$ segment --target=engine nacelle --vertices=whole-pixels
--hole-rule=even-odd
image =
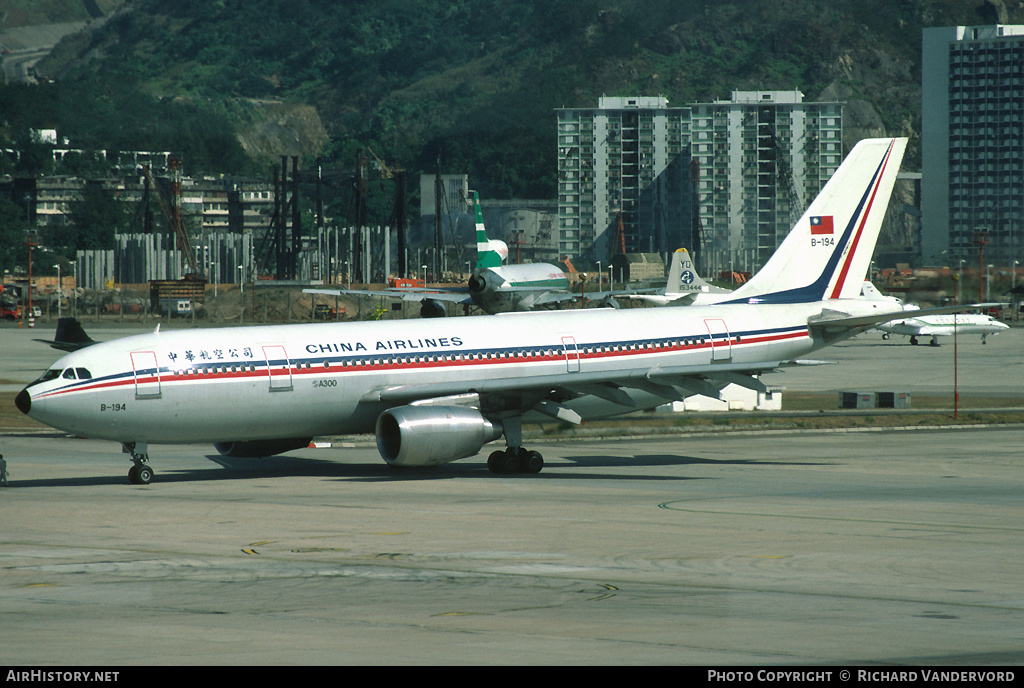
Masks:
[[[490,270],[483,270],[472,275],[468,283],[469,292],[480,294],[481,293],[490,293],[499,289],[503,283],[502,279]]]
[[[377,446],[382,457],[390,465],[407,467],[435,466],[471,456],[479,452],[485,443],[498,439],[502,434],[501,426],[484,418],[477,409],[458,406],[403,406],[386,411],[379,416],[376,425]]]
[[[420,314],[420,318],[426,318],[447,317],[447,309],[443,302],[433,299],[426,298],[421,301]]]
[[[280,439],[242,441],[224,442],[218,442],[213,445],[222,455],[239,458],[256,458],[270,456],[300,448],[306,448],[313,438],[284,438]]]

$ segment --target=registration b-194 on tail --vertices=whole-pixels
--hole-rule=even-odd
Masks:
[[[133,459],[130,480],[145,483],[153,476],[147,457],[149,444],[213,442],[225,454],[262,456],[305,446],[312,437],[374,432],[382,458],[393,466],[430,466],[477,455],[486,444],[504,437],[505,447],[491,453],[488,463],[494,473],[538,472],[544,464],[540,454],[523,446],[521,424],[551,417],[573,422],[628,413],[697,394],[716,396],[730,382],[763,390],[758,375],[902,313],[889,304],[861,299],[859,294],[906,144],[905,139],[878,139],[859,142],[765,267],[720,304],[645,309],[592,309],[398,321],[312,324],[158,332],[95,344],[68,354],[17,396],[17,407],[35,419],[71,433],[121,442]]]

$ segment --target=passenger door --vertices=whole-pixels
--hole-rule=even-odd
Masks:
[[[159,368],[155,352],[149,351],[130,352],[135,381],[135,395],[137,399],[157,398],[161,397],[161,385]]]
[[[270,392],[281,391],[289,391],[293,389],[292,375],[289,358],[284,347],[279,345],[266,345],[262,347],[267,363],[269,378],[269,388]]]
[[[711,339],[712,353],[711,362],[726,362],[731,360],[731,338],[729,334],[728,328],[724,320],[716,318],[717,319],[705,319],[704,322]]]
[[[561,339],[564,353],[567,365],[567,372],[580,372],[580,362],[579,351],[577,343],[573,336],[563,336]]]

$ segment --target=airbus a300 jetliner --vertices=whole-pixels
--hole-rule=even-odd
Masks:
[[[133,483],[149,482],[148,444],[213,442],[224,454],[264,456],[306,446],[312,437],[375,432],[381,457],[394,466],[430,466],[476,455],[486,443],[504,437],[507,448],[491,454],[488,464],[497,473],[539,472],[544,459],[522,446],[521,423],[550,416],[574,422],[626,413],[698,394],[716,395],[729,382],[763,389],[756,376],[894,317],[905,317],[901,309],[886,302],[861,299],[860,292],[907,140],[879,139],[860,141],[763,269],[721,304],[647,309],[591,309],[397,321],[312,324],[158,332],[94,344],[68,354],[17,396],[16,405],[32,418],[70,433],[121,442],[134,463],[128,476]]]

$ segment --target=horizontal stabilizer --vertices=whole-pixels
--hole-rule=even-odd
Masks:
[[[54,340],[35,339],[37,341],[48,344],[55,349],[71,352],[96,344],[86,333],[80,322],[74,318],[67,317],[58,319]]]

